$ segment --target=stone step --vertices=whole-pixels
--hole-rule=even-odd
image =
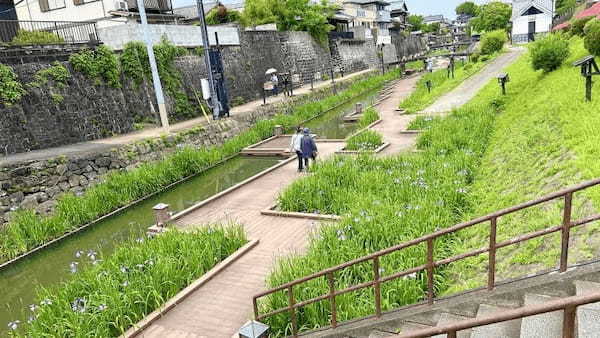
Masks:
[[[397,332],[391,332],[380,330],[374,330],[369,334],[368,338],[386,338],[391,336],[395,334]]]
[[[578,338],[596,338],[600,336],[600,302],[577,307],[577,318]],[[598,283],[586,281],[575,281],[576,295],[584,295],[593,292],[598,292],[600,289],[600,284]]]
[[[534,338],[538,337],[553,338],[562,338],[563,311],[556,311],[543,314],[522,318],[520,338]],[[540,304],[550,301],[559,299],[559,298],[536,294],[525,294],[524,299],[524,306]]]
[[[468,317],[449,313],[442,313],[438,322],[437,326],[444,326],[458,322],[470,319],[472,319]],[[470,338],[472,330],[468,329],[469,330],[463,330],[457,333],[457,338]],[[436,335],[431,338],[446,338],[447,335],[444,334],[440,335]]]
[[[504,322],[474,328],[471,335],[471,338],[520,338],[521,319]],[[477,318],[486,317],[492,314],[509,310],[511,308],[498,307],[485,304],[481,304],[477,313]]]
[[[433,327],[431,326],[413,322],[407,322],[402,325],[402,326],[399,332],[397,333],[404,333],[426,329]]]

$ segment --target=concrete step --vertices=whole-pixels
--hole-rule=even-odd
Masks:
[[[374,330],[369,334],[368,338],[386,338],[391,336],[395,334],[397,332],[390,332],[382,330]]]
[[[577,318],[578,338],[596,338],[600,337],[600,301],[599,303],[595,303],[578,307],[577,312]],[[588,294],[591,292],[598,292],[600,289],[600,284],[598,283],[586,281],[575,281],[576,295],[583,295]]]
[[[552,338],[562,338],[563,311],[556,311],[554,312],[527,317],[522,319],[521,328],[521,338],[535,338],[539,337]],[[539,304],[558,299],[559,298],[536,294],[525,294],[524,299],[524,306]]]
[[[431,328],[432,326],[422,324],[413,322],[407,322],[402,325],[402,326],[399,332],[400,333],[406,333],[414,331],[416,331],[424,329]]]
[[[474,328],[470,338],[516,338],[520,337],[521,319],[514,320],[485,326]],[[477,313],[477,318],[486,317],[492,314],[509,310],[509,308],[499,307],[485,304],[481,304]]]
[[[449,313],[442,313],[438,322],[437,326],[445,326],[454,323],[470,319],[472,319],[468,317]],[[470,338],[472,331],[471,329],[467,330],[463,330],[457,333],[457,338]],[[436,335],[431,338],[446,338],[447,335],[441,334],[443,335]]]

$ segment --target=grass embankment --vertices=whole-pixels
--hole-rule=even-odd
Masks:
[[[372,156],[338,157],[313,166],[314,174],[294,183],[278,197],[282,210],[343,215],[339,223],[323,226],[310,240],[308,254],[282,259],[268,281],[268,286],[275,286],[321,270],[434,231],[439,228],[451,225],[458,221],[462,210],[466,205],[466,196],[473,171],[485,149],[495,115],[494,107],[481,105],[457,111],[445,119],[434,121],[431,128],[424,133],[418,142],[423,153],[409,153],[387,158],[376,158]],[[426,275],[420,272],[413,277],[386,283],[382,287],[382,309],[387,310],[422,299],[425,293]],[[369,289],[336,297],[339,321],[373,314],[374,308],[373,291]],[[424,263],[426,247],[422,245],[381,259],[380,263],[382,276],[413,267]],[[303,331],[328,324],[330,305],[326,300],[298,310],[298,322]],[[337,290],[372,279],[371,264],[364,264],[335,275]],[[325,279],[318,279],[294,289],[297,302],[328,293],[328,285]],[[290,334],[288,313],[267,320],[275,335]],[[287,295],[279,293],[260,303],[264,312],[287,305]],[[436,245],[436,257],[446,256],[448,243],[439,241]],[[443,277],[436,274],[436,287],[439,291],[443,288]]]
[[[498,117],[489,147],[476,174],[472,192],[469,196],[472,212],[464,216],[466,220],[542,196],[588,179],[600,177],[600,131],[599,91],[595,90],[592,102],[584,102],[584,81],[578,68],[571,67],[571,63],[587,54],[580,39],[571,39],[571,56],[560,69],[548,74],[532,71],[530,58],[525,56],[507,69],[511,76],[507,96],[501,99],[505,104],[505,112]],[[499,279],[518,277],[548,268],[556,267],[560,257],[560,234],[553,234],[503,249],[497,252]],[[498,241],[500,241],[562,223],[562,202],[553,202],[500,219],[498,227]],[[447,292],[452,292],[485,285],[487,264],[487,255],[481,255],[475,258],[458,263],[451,267],[452,286]],[[598,256],[600,247],[597,224],[591,224],[584,228],[574,230],[574,238],[571,245],[570,263]],[[488,245],[489,223],[460,234],[452,249],[457,254]],[[586,193],[574,194],[574,218],[596,213],[600,204],[600,189],[596,188]],[[499,89],[497,84],[491,83],[479,95],[480,99],[490,97]]]
[[[79,272],[69,281],[58,287],[40,290],[37,304],[30,306],[31,322],[15,334],[31,337],[116,337],[160,306],[210,269],[248,242],[240,226],[226,228],[211,227],[186,233],[173,230],[151,239],[134,241],[120,248],[113,254],[102,261]],[[91,253],[87,255],[83,252],[81,260],[98,260]]]
[[[409,113],[415,113],[421,111],[431,104],[437,99],[455,88],[468,78],[479,71],[498,55],[494,55],[486,61],[462,64],[463,62],[455,61],[455,78],[448,78],[448,73],[446,68],[435,71],[432,73],[427,73],[418,81],[417,86],[412,94],[400,104],[400,108],[402,108]],[[427,81],[431,81],[432,85],[431,93],[429,93],[426,84]]]
[[[38,215],[32,210],[22,210],[13,214],[9,223],[0,230],[0,263],[9,260],[116,209],[157,191],[181,179],[202,171],[224,159],[237,153],[245,147],[272,136],[274,126],[282,124],[288,131],[294,126],[363,92],[381,87],[384,83],[399,76],[399,69],[383,75],[375,76],[354,83],[341,93],[319,101],[307,103],[294,108],[291,114],[279,114],[271,119],[259,121],[247,131],[231,139],[221,146],[199,149],[185,148],[158,162],[144,164],[133,170],[109,174],[103,182],[87,190],[84,196],[78,197],[72,194],[66,194],[60,198],[53,215],[47,217]]]

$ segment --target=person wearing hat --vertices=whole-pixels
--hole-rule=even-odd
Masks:
[[[305,169],[308,169],[309,165],[309,159],[313,159],[315,161],[318,150],[315,142],[313,138],[310,134],[310,130],[308,128],[304,128],[302,137],[301,142],[301,151]]]

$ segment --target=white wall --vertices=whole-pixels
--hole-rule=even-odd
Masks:
[[[197,47],[203,45],[201,29],[199,26],[180,25],[154,25],[149,25],[150,33],[150,38],[153,43],[158,43],[164,35],[174,45],[185,47]],[[99,27],[98,32],[99,40],[114,49],[121,50],[127,42],[134,41],[143,41],[143,36],[140,24],[132,23],[128,24],[108,27]],[[238,29],[236,27],[218,26],[208,27],[209,43],[215,46],[215,32],[218,32],[219,42],[222,45],[240,45]]]
[[[513,35],[522,34],[528,34],[528,28],[529,22],[535,20],[536,22],[536,33],[543,33],[551,31],[552,18],[548,15],[544,14],[537,14],[539,15],[527,16],[521,16],[516,19],[513,23]]]
[[[81,21],[96,20],[108,16],[107,12],[115,8],[114,1],[110,0],[96,1],[76,6],[72,0],[49,0],[51,8],[57,3],[61,8],[64,3],[64,8],[50,10],[46,12],[41,12],[38,0],[27,0],[18,5],[16,9],[18,20],[48,21]]]

